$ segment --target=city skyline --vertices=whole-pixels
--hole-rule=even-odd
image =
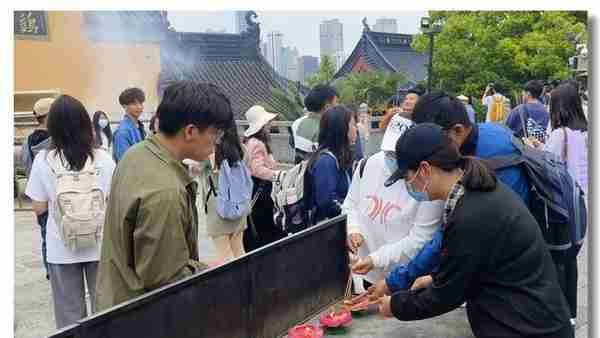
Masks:
[[[267,34],[273,31],[280,31],[283,35],[282,46],[296,47],[300,56],[306,55],[320,57],[320,24],[324,21],[337,19],[343,24],[343,53],[346,57],[352,52],[362,33],[362,20],[365,16],[372,30],[378,18],[396,18],[398,33],[411,34],[419,33],[420,18],[428,14],[424,11],[398,11],[394,12],[370,11],[365,12],[351,11],[325,11],[321,12],[313,11],[256,11],[258,16],[257,20],[261,25],[261,33],[263,41],[267,40]],[[172,25],[177,31],[198,32],[204,32],[208,29],[215,31],[225,29],[225,33],[236,33],[236,11],[168,11],[168,17]]]

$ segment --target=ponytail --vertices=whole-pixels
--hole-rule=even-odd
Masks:
[[[461,180],[467,190],[488,191],[495,189],[497,182],[495,174],[485,163],[480,160],[470,156],[463,156],[461,159],[462,165],[464,172],[462,180]]]

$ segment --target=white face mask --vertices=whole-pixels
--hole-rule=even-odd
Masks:
[[[106,119],[100,119],[99,118],[98,123],[101,129],[104,129],[109,123],[110,122]]]

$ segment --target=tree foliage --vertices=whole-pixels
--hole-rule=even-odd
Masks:
[[[335,82],[335,86],[338,91],[340,103],[358,105],[364,102],[368,104],[374,111],[383,111],[385,105],[390,96],[394,95],[397,91],[398,87],[406,83],[407,81],[406,77],[400,73],[380,72],[353,72]]]
[[[330,56],[324,55],[321,59],[319,71],[308,78],[306,82],[309,87],[313,87],[318,84],[325,83],[330,83],[333,79],[336,72],[336,66],[333,60]]]
[[[452,92],[479,97],[489,82],[499,83],[504,90],[504,95],[510,95],[530,79],[559,80],[568,78],[572,75],[568,65],[568,58],[575,55],[575,40],[587,41],[586,21],[587,13],[560,11],[430,11],[430,17],[443,25],[442,31],[435,38],[432,81],[434,87]],[[426,35],[418,34],[413,41],[413,48],[420,52],[428,52],[429,39]]]

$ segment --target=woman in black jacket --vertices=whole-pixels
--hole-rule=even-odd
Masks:
[[[496,178],[481,161],[468,157],[463,157],[445,131],[435,124],[424,123],[410,129],[400,138],[396,146],[396,153],[399,169],[389,180],[405,179],[407,191],[417,200],[445,200],[442,247],[439,267],[433,275],[430,284],[420,289],[400,292],[382,299],[380,309],[384,316],[394,316],[401,320],[416,320],[434,317],[449,312],[467,301],[467,313],[472,330],[477,337],[574,337],[567,305],[558,283],[555,269],[538,225],[518,196]]]

